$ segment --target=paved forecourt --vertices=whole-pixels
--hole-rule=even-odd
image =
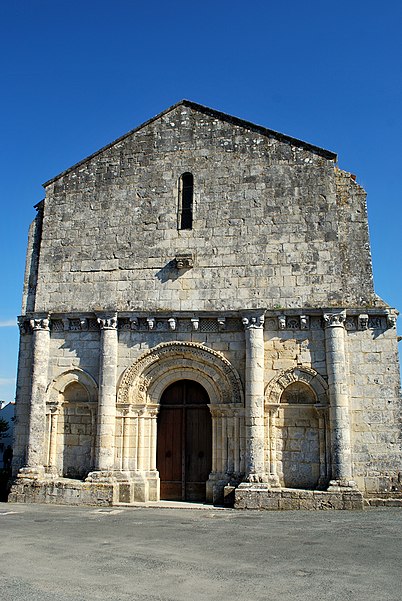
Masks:
[[[0,584],[2,601],[87,601],[134,601],[181,601],[284,600],[301,601],[318,598],[322,601],[380,601],[401,601],[401,576],[402,524],[400,508],[378,508],[352,512],[313,512],[303,511],[269,512],[224,510],[213,508],[168,508],[123,507],[109,508],[9,504],[0,504],[0,527],[2,544],[0,554]]]

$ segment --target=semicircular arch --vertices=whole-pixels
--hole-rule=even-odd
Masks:
[[[287,387],[294,383],[299,382],[304,384],[311,388],[317,400],[317,404],[324,405],[328,404],[328,395],[327,397],[328,386],[324,378],[313,369],[308,367],[299,367],[283,371],[271,380],[266,387],[265,392],[265,404],[276,404],[280,402],[283,393]]]
[[[52,380],[47,389],[46,401],[57,403],[59,399],[59,395],[64,393],[65,390],[70,384],[77,383],[83,386],[87,392],[89,402],[97,402],[98,396],[98,387],[94,378],[87,372],[79,368],[73,368],[62,373]]]
[[[122,377],[117,399],[119,404],[158,404],[163,391],[171,384],[177,380],[186,379],[195,380],[205,388],[212,404],[234,403],[243,406],[244,402],[243,390],[238,373],[228,360],[220,353],[197,343],[176,341],[160,344],[145,353],[125,371]]]

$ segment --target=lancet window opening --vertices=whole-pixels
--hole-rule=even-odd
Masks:
[[[178,189],[179,193],[178,212],[178,229],[183,230],[191,230],[193,223],[193,205],[194,179],[192,173],[186,172],[180,176]]]

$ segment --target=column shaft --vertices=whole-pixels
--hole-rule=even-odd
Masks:
[[[100,367],[99,382],[97,445],[96,471],[109,471],[114,469],[114,463],[115,426],[116,412],[117,357],[118,340],[117,331],[117,318],[112,318],[108,319],[98,319],[101,329]]]
[[[33,343],[32,380],[29,428],[29,435],[27,455],[27,467],[31,469],[38,469],[43,472],[45,448],[44,450],[46,423],[45,400],[45,395],[48,382],[48,369],[50,338],[49,319],[35,319],[30,321],[33,328]]]
[[[245,424],[246,430],[246,479],[250,481],[265,481],[264,456],[264,339],[263,330],[264,316],[248,318],[242,318],[245,326],[246,344],[245,402],[246,406]]]
[[[330,403],[330,419],[332,450],[332,479],[342,482],[351,480],[352,474],[350,428],[349,409],[348,378],[345,353],[345,332],[344,328],[345,312],[342,312],[324,316],[327,326],[325,332],[326,356]]]

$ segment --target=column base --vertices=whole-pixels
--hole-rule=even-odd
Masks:
[[[343,479],[335,479],[330,481],[327,490],[333,492],[333,491],[337,492],[341,492],[349,490],[352,491],[357,491],[359,490],[355,481],[351,480]]]
[[[41,480],[46,478],[45,466],[27,466],[20,469],[17,475],[18,479]]]
[[[115,478],[115,471],[113,470],[98,470],[100,471],[94,470],[96,471],[89,472],[86,478],[85,477],[85,482],[97,482],[108,483],[112,482]]]
[[[242,480],[242,474],[236,473],[232,473],[228,474],[220,472],[212,472],[209,477],[206,483],[206,502],[216,505],[225,504],[225,489],[235,489]]]
[[[244,482],[252,484],[257,483],[267,483],[269,478],[268,474],[262,472],[260,473],[251,473],[247,475],[244,479]]]

